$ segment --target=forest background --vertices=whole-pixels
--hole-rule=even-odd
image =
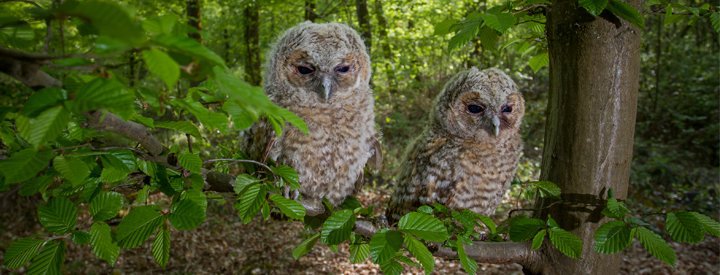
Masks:
[[[385,160],[382,172],[367,175],[365,188],[359,196],[363,203],[380,205],[387,200],[405,146],[423,127],[433,98],[452,75],[471,66],[482,68],[497,67],[508,73],[518,84],[527,102],[526,114],[522,130],[525,148],[515,183],[496,219],[506,218],[508,209],[527,207],[534,194],[523,188],[523,183],[539,178],[545,125],[545,109],[548,99],[548,57],[543,16],[529,18],[502,32],[484,32],[459,40],[452,26],[462,20],[503,5],[506,1],[325,1],[321,0],[291,1],[160,1],[118,1],[139,18],[157,18],[189,26],[184,31],[217,54],[227,66],[230,73],[252,85],[261,86],[266,55],[275,39],[285,30],[303,21],[346,23],[361,33],[368,47],[373,67],[372,85],[375,94],[377,125],[381,133]],[[720,23],[709,16],[699,16],[709,10],[715,11],[719,2],[685,1],[676,6],[660,1],[647,1],[641,10],[645,21],[642,36],[640,86],[631,179],[627,204],[636,213],[649,216],[664,211],[693,210],[715,218],[719,216],[720,140],[720,46],[717,29]],[[60,1],[0,1],[0,44],[5,48],[52,55],[79,54],[95,51],[99,45],[110,48],[116,45],[98,43],[87,35],[98,31],[85,29],[77,20],[45,27],[45,22],[37,20],[34,8],[49,8],[61,5]],[[150,71],[140,51],[130,51],[107,59],[105,66],[135,89],[142,100],[153,108],[168,108],[153,120],[183,117],[182,113],[164,102],[168,98],[180,96],[203,80],[183,79],[172,89]],[[241,225],[231,206],[211,201],[204,233],[172,231],[175,242],[184,238],[196,240],[180,246],[186,257],[170,258],[169,270],[202,270],[203,266],[190,266],[193,257],[214,258],[218,247],[209,245],[205,249],[197,238],[210,238],[213,245],[230,237],[236,245],[239,232],[261,232],[260,225]],[[188,139],[200,157],[238,157],[238,129],[216,129],[201,126],[203,140],[170,131],[158,132],[160,139],[179,148],[188,148]],[[2,209],[19,209],[2,213],[0,248],[6,248],[14,238],[40,229],[33,205],[41,198],[25,197],[3,192]],[[289,258],[293,245],[284,245],[274,250],[260,244],[260,256],[222,255],[246,259],[239,262],[223,261],[228,269],[258,270],[320,268],[314,264],[292,262]],[[70,251],[68,268],[73,271],[106,270],[107,265],[78,249]],[[127,271],[148,271],[141,268],[155,269],[146,251],[130,252],[114,267]],[[20,103],[27,97],[12,84],[5,81],[0,99],[5,107]],[[83,68],[84,64],[56,64],[57,76],[69,83],[74,76],[62,70],[68,66],[103,73],[98,67]],[[718,249],[710,247],[710,262],[700,266],[717,268]],[[280,228],[255,237],[268,239],[288,226],[274,224],[267,227]],[[6,136],[0,144],[0,156],[12,147]],[[234,171],[232,164],[217,164],[227,171]],[[289,236],[294,245],[302,239],[298,236]],[[13,186],[5,184],[0,186],[12,192]],[[270,259],[289,259],[273,264]],[[313,259],[329,259],[324,254]],[[236,253],[255,251],[238,249]],[[140,264],[135,260],[147,256]],[[158,90],[157,96],[147,96]]]

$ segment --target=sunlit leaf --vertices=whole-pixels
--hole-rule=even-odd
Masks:
[[[324,222],[321,233],[321,239],[323,243],[332,245],[337,244],[349,239],[356,219],[352,210],[341,210],[336,212],[335,212]]]
[[[45,241],[33,238],[22,238],[16,240],[12,242],[5,252],[4,259],[5,257],[5,266],[10,269],[16,269],[24,265],[33,257],[37,254],[40,249],[45,242]]]
[[[48,231],[59,234],[63,234],[75,229],[78,211],[77,207],[68,198],[62,197],[54,197],[45,205],[43,205],[38,208],[38,214],[40,222]]]
[[[164,218],[154,206],[141,206],[131,209],[128,215],[124,217],[118,226],[116,232],[116,239],[121,247],[126,248],[133,248],[138,247],[144,243],[156,230],[162,222]]]
[[[173,59],[164,52],[155,48],[151,48],[142,52],[142,56],[149,71],[160,78],[166,85],[169,90],[174,87],[180,76],[180,67]]]
[[[113,242],[111,235],[110,227],[106,223],[102,222],[96,222],[91,226],[90,233],[91,237],[90,244],[92,248],[93,253],[99,258],[106,261],[111,265],[114,265],[118,257],[120,252],[120,248],[117,244]]]
[[[320,233],[317,233],[306,239],[293,249],[292,254],[293,258],[296,259],[296,260],[310,252],[320,237]]]
[[[676,253],[668,243],[658,235],[644,227],[638,227],[634,229],[635,231],[635,235],[640,242],[643,246],[650,254],[664,262],[672,266],[674,266],[676,262]]]
[[[64,241],[58,240],[53,240],[46,243],[38,254],[32,258],[31,263],[27,271],[28,274],[34,274],[61,275],[61,267],[63,263],[65,254],[65,245]]]

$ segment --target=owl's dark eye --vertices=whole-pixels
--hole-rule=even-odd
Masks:
[[[480,113],[484,111],[484,107],[483,107],[479,105],[472,104],[468,104],[467,107],[468,112],[475,114]]]
[[[296,68],[299,73],[303,75],[307,75],[313,73],[314,71],[315,70],[310,67],[302,66],[297,66]]]
[[[339,66],[335,68],[335,71],[341,73],[346,73],[350,70],[350,66],[346,66],[348,65],[344,66]]]
[[[501,112],[506,113],[511,113],[512,111],[512,106],[508,105],[503,105],[501,111]]]

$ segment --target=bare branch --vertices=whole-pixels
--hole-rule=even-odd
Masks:
[[[532,250],[529,243],[501,242],[475,242],[471,245],[465,245],[465,250],[468,256],[478,262],[485,263],[503,264],[512,263],[518,263],[524,266],[532,265],[534,263],[541,257],[539,251]],[[433,254],[438,257],[448,258],[452,259],[457,257],[457,253],[449,248],[442,247]]]
[[[145,126],[134,122],[124,120],[113,114],[108,112],[92,111],[87,114],[89,121],[89,126],[96,129],[113,132],[124,136],[139,143],[143,148],[149,152],[151,156],[158,156],[162,154],[164,150],[164,146],[153,136]]]

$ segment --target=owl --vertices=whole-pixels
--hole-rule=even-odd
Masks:
[[[293,112],[302,118],[308,126],[309,133],[305,134],[293,127],[288,127],[281,136],[276,138],[272,128],[267,122],[257,123],[250,131],[247,152],[256,159],[264,160],[268,158],[278,163],[290,165],[296,169],[299,176],[301,200],[308,210],[308,216],[323,213],[322,199],[326,198],[334,205],[340,204],[347,196],[352,195],[368,160],[377,151],[374,118],[374,98],[369,83],[371,73],[370,60],[363,41],[355,30],[343,24],[331,23],[320,24],[304,22],[286,31],[279,39],[269,55],[264,88],[269,98],[276,104]]]
[[[500,70],[494,68],[481,71],[474,67],[469,70],[459,73],[450,80],[436,99],[430,114],[427,126],[417,139],[408,146],[399,174],[395,191],[391,198],[387,215],[391,221],[396,221],[404,214],[422,205],[440,203],[452,209],[467,209],[483,215],[491,215],[513,179],[522,149],[520,127],[524,113],[524,100],[513,80]]]

